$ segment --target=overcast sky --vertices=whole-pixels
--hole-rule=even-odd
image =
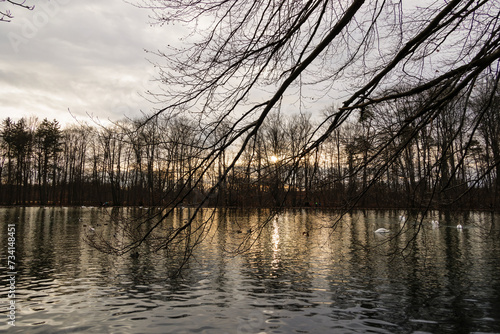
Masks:
[[[14,19],[10,23],[0,22],[0,121],[8,117],[15,119],[33,116],[40,118],[57,119],[63,125],[80,121],[89,121],[89,115],[103,123],[141,116],[142,112],[150,113],[154,106],[140,95],[148,89],[158,92],[153,81],[157,74],[154,67],[148,60],[156,61],[153,55],[144,51],[166,50],[165,45],[180,43],[179,39],[185,32],[179,33],[180,26],[152,26],[148,15],[153,14],[147,9],[140,9],[122,0],[39,0],[27,0],[29,4],[37,3],[33,12],[20,8],[13,8]],[[298,109],[298,92],[292,90],[285,100],[287,107]],[[333,102],[331,95],[319,98],[315,109],[320,110]],[[414,2],[409,0],[405,6]],[[324,95],[320,89],[317,94]]]
[[[151,105],[139,95],[147,89],[155,75],[154,67],[148,62],[153,56],[143,51],[162,49],[172,36],[167,27],[150,26],[149,10],[137,8],[121,0],[85,0],[42,0],[36,2],[35,10],[13,9],[14,17],[11,23],[0,22],[0,119],[36,116],[40,118],[57,119],[63,124],[75,122],[74,117],[81,121],[87,120],[87,113],[105,122],[109,119],[114,121],[127,117],[133,118],[151,110]]]
[[[28,0],[27,4],[37,4],[32,12],[18,7],[12,9],[14,17],[10,23],[0,22],[0,122],[9,117],[17,120],[22,117],[35,116],[39,118],[57,119],[63,126],[79,121],[90,122],[94,120],[105,124],[125,118],[135,118],[152,111],[155,106],[140,95],[148,90],[157,91],[154,79],[158,75],[150,61],[158,61],[154,55],[145,51],[165,50],[167,45],[178,45],[180,36],[184,37],[186,32],[180,25],[152,26],[151,10],[138,8],[123,0],[85,0]],[[285,96],[286,107],[295,111],[298,107],[298,87]]]

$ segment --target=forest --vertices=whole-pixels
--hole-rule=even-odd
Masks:
[[[438,113],[419,117],[412,116],[426,100],[426,94],[372,106],[352,115],[324,141],[305,154],[300,154],[306,146],[317,139],[317,130],[329,124],[318,124],[317,117],[309,113],[289,115],[286,111],[275,110],[264,123],[230,171],[226,173],[236,153],[230,146],[221,154],[213,156],[209,148],[222,144],[225,131],[213,131],[212,127],[202,125],[186,115],[166,116],[119,121],[110,125],[73,123],[62,128],[57,120],[40,120],[35,117],[3,120],[0,127],[0,205],[21,205],[152,206],[197,205],[206,198],[204,205],[251,207],[315,207],[479,209],[500,209],[500,103],[500,94],[491,78],[485,77],[477,83],[473,92],[457,98]],[[324,118],[338,110],[334,105],[319,112]],[[216,129],[230,128],[222,122]]]

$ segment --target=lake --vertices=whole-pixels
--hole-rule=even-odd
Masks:
[[[104,254],[83,241],[91,226],[112,238],[116,233],[116,221],[147,214],[147,208],[0,208],[0,265],[2,318],[0,322],[0,332],[17,333],[262,333],[500,333],[500,216],[492,213],[469,212],[450,214],[432,212],[426,217],[409,218],[402,224],[399,211],[358,211],[345,215],[339,222],[336,211],[309,209],[286,210],[270,220],[256,238],[256,226],[267,218],[267,210],[222,210],[215,212],[215,222],[179,274],[175,275],[182,253],[163,251],[148,253],[148,245],[141,246],[138,257]],[[9,293],[12,282],[15,286],[15,326],[9,325]],[[186,219],[189,209],[177,211],[165,224],[175,226]],[[250,229],[252,248],[240,255],[233,252],[247,236]],[[15,253],[15,275],[8,269],[8,256]],[[9,250],[9,237],[15,238],[15,250]],[[387,234],[373,233],[380,227],[391,230]],[[439,219],[439,226],[431,226],[431,219]],[[9,236],[11,224],[15,224],[14,233]],[[458,222],[464,226],[462,230],[457,229]]]

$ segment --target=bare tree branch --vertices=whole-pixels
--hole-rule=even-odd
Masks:
[[[21,1],[4,0],[0,0],[0,2],[7,2],[7,8],[5,9],[1,9],[0,12],[0,22],[10,22],[14,17],[11,11],[10,12],[9,6],[11,7],[15,7],[15,6],[30,10],[33,10],[35,7],[35,5],[30,6],[25,4],[27,0]]]

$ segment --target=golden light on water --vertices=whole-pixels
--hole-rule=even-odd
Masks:
[[[271,263],[273,268],[276,269],[279,267],[280,259],[280,242],[279,227],[278,223],[276,219],[274,219],[273,222],[273,231],[271,236],[272,240],[272,248],[273,252],[272,261]]]

